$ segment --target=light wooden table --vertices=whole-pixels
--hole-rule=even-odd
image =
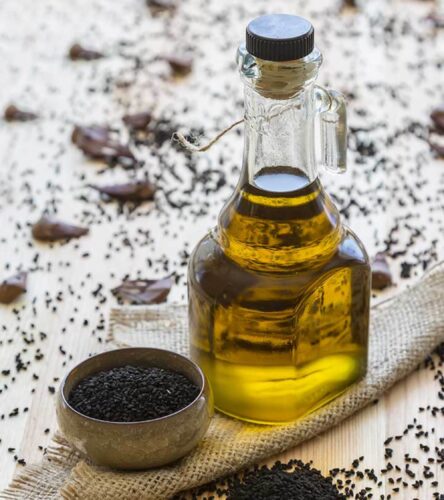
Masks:
[[[180,283],[172,290],[170,301],[185,301],[185,257],[178,252],[193,245],[214,224],[218,210],[235,183],[242,152],[241,139],[234,133],[213,151],[196,161],[200,172],[212,165],[227,172],[227,187],[205,198],[201,184],[193,192],[193,209],[208,201],[211,208],[197,219],[191,211],[179,212],[169,209],[161,194],[155,207],[144,205],[131,214],[119,214],[116,204],[105,204],[85,186],[90,182],[109,183],[126,180],[132,173],[119,168],[102,172],[102,166],[88,162],[68,141],[73,123],[119,123],[124,112],[153,108],[159,116],[165,109],[180,115],[185,104],[192,108],[180,124],[184,129],[204,124],[208,134],[238,117],[242,110],[234,104],[241,94],[234,66],[230,66],[236,41],[241,39],[246,21],[268,6],[266,0],[224,3],[190,0],[181,8],[188,16],[177,16],[169,29],[180,32],[191,45],[200,43],[194,72],[185,82],[168,81],[168,68],[157,61],[147,64],[148,55],[176,49],[168,38],[165,17],[150,18],[143,0],[108,1],[4,0],[0,3],[0,110],[12,100],[43,114],[37,123],[8,125],[0,122],[0,280],[21,268],[30,270],[28,292],[13,306],[0,306],[0,370],[11,370],[15,377],[0,374],[0,414],[7,415],[0,423],[0,489],[6,486],[17,468],[13,456],[37,464],[56,427],[53,396],[49,391],[75,362],[110,346],[104,345],[108,310],[116,302],[109,292],[126,275],[151,278],[164,276],[164,260],[169,259],[168,269],[179,273]],[[441,406],[431,371],[419,370],[395,387],[377,403],[321,436],[279,457],[283,460],[294,457],[309,461],[325,472],[334,467],[349,467],[352,460],[363,454],[365,466],[379,471],[385,465],[383,441],[389,436],[400,433],[415,416],[425,427],[435,426],[437,432],[429,437],[430,447],[439,446],[438,437],[444,437],[442,418],[433,419],[428,413],[418,414],[418,406]],[[423,97],[407,108],[389,99],[384,107],[371,101],[364,83],[376,74],[390,82],[408,81],[407,64],[396,63],[383,51],[368,61],[359,58],[370,42],[363,35],[350,50],[355,51],[356,88],[360,97],[351,107],[351,120],[359,120],[354,108],[371,107],[371,121],[386,120],[388,133],[404,122],[407,113],[420,121],[440,96],[436,90],[438,69],[430,69],[414,88]],[[353,185],[358,193],[373,189],[386,201],[387,211],[379,211],[377,202],[369,218],[353,212],[349,221],[362,238],[371,254],[380,249],[395,219],[406,212],[401,206],[389,204],[394,193],[387,188],[398,181],[398,171],[389,168],[379,176],[366,177],[366,166],[355,164],[356,154],[351,154],[351,174],[340,180],[325,178],[330,192],[343,194],[342,187]],[[409,138],[386,151],[389,157],[402,159],[405,171],[415,182],[424,178],[430,182],[419,189],[418,194],[430,193],[431,201],[416,209],[415,222],[428,228],[409,250],[406,259],[428,247],[432,239],[438,239],[437,256],[444,257],[437,190],[441,181],[437,161],[433,161],[425,144]],[[297,11],[310,18],[317,11],[316,21],[326,58],[324,78],[344,90],[353,90],[345,68],[342,77],[336,70],[338,57],[343,57],[344,39],[331,46],[322,12],[336,2],[324,0],[315,6],[281,0],[275,4],[276,11]],[[61,219],[90,225],[91,234],[81,240],[51,247],[31,241],[29,226],[44,210],[56,206]],[[147,165],[141,169],[157,180],[162,189],[182,193],[189,181],[183,155],[166,151],[169,163],[177,161],[176,177],[145,147],[136,153]],[[75,40],[106,51],[109,57],[99,63],[73,63],[65,59],[67,49]],[[206,16],[220,12],[226,13],[233,34],[227,42],[223,30],[205,38],[211,28],[205,25]],[[404,453],[421,455],[416,438],[408,437],[392,445],[396,452],[392,462],[402,465]],[[406,9],[388,1],[385,12],[424,14],[431,6],[406,1]],[[411,489],[396,498],[429,500],[433,490],[427,484],[417,492]],[[430,157],[430,164],[419,173],[410,170],[418,151]],[[139,54],[146,65],[134,74],[134,59],[122,58],[121,53]],[[409,284],[399,278],[400,260],[391,264],[398,283],[392,294]],[[15,356],[32,365],[15,375]],[[431,465],[444,493],[443,470]],[[390,494],[391,487],[385,481],[379,493]],[[350,25],[350,17],[338,19],[339,26]],[[38,348],[45,355],[41,361],[34,360]],[[407,45],[400,53],[406,60],[410,53]],[[201,32],[202,38],[193,42],[192,32]],[[407,98],[413,102],[414,92],[407,88]],[[104,287],[98,295],[93,294],[99,283]],[[109,76],[111,91],[103,93]],[[7,417],[17,406],[18,416]],[[210,67],[215,74],[210,78],[205,71]],[[114,82],[132,82],[128,88]],[[429,57],[438,57],[430,46]],[[224,156],[224,167],[219,165],[219,157]],[[371,2],[370,9],[384,2]]]

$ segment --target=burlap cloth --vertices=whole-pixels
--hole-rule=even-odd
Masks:
[[[220,415],[216,415],[204,440],[192,453],[174,465],[144,472],[124,473],[101,469],[84,461],[60,436],[56,436],[42,465],[27,466],[0,498],[53,499],[57,498],[91,500],[165,499],[182,490],[191,488],[240,469],[245,466],[292,447],[333,426],[369,403],[416,367],[444,338],[444,264],[440,264],[411,289],[372,309],[368,377],[333,402],[304,419],[288,425],[267,427],[243,423]],[[111,311],[110,335],[113,342],[161,347],[187,354],[187,330],[186,307],[170,305],[161,307],[122,307]]]

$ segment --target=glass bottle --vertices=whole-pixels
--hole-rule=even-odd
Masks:
[[[245,85],[245,143],[242,172],[236,189],[221,211],[216,228],[199,242],[189,261],[189,320],[192,357],[202,368],[211,382],[217,408],[228,415],[258,423],[281,423],[291,421],[314,410],[337,396],[366,373],[370,286],[370,265],[365,249],[353,232],[342,224],[338,211],[319,180],[315,158],[315,117],[319,116],[322,164],[332,171],[343,171],[346,166],[346,120],[345,103],[341,94],[318,87],[315,81],[322,58],[313,41],[313,28],[309,22],[296,16],[273,15],[256,18],[247,27],[247,45],[238,50],[239,69]]]

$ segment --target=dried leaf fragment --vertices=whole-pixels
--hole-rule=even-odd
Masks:
[[[20,295],[26,291],[27,287],[27,272],[21,272],[10,277],[3,281],[0,285],[0,303],[4,304],[8,304],[12,302]]]
[[[176,0],[146,0],[147,2],[148,7],[152,9],[155,12],[170,11],[174,10],[177,6]]]
[[[433,27],[436,29],[440,29],[444,28],[444,15],[443,15],[438,12],[433,12],[425,18],[432,22]]]
[[[430,117],[438,133],[444,133],[444,107],[439,107],[432,111]]]
[[[32,112],[22,110],[15,106],[11,104],[5,109],[4,114],[4,119],[9,122],[18,121],[22,122],[34,120],[38,118],[38,115]]]
[[[69,51],[69,58],[74,61],[81,60],[87,61],[96,60],[104,57],[104,54],[95,50],[88,49],[77,43],[72,45]]]
[[[164,57],[164,58],[169,64],[173,72],[176,76],[185,76],[191,72],[193,65],[193,60],[191,56],[187,55],[168,55]]]
[[[141,113],[130,114],[123,116],[122,120],[130,129],[135,130],[145,130],[150,122],[152,118],[151,112],[139,112]]]
[[[122,163],[127,166],[133,166],[137,161],[135,157],[127,145],[122,144],[113,138],[111,130],[107,127],[92,125],[94,126],[75,126],[71,138],[72,142],[88,156],[94,159],[100,159],[109,162],[114,161]]]
[[[89,232],[89,228],[77,226],[60,221],[52,217],[44,215],[32,227],[32,234],[35,239],[39,241],[52,242],[65,239],[78,238],[85,235]]]
[[[150,181],[138,181],[129,183],[102,186],[90,185],[90,187],[105,195],[122,202],[140,202],[153,200],[156,188]]]
[[[99,142],[101,141],[103,142],[107,140],[111,137],[111,131],[109,127],[96,125],[92,125],[90,126],[75,126],[72,135],[71,139],[74,144],[78,144],[82,139],[87,138],[91,140]]]
[[[157,304],[165,301],[173,284],[173,276],[169,276],[159,280],[149,280],[145,279],[135,280],[127,280],[122,282],[122,284],[112,290],[112,293],[119,299],[137,304]]]
[[[429,141],[429,144],[432,149],[433,150],[437,153],[439,157],[443,157],[444,159],[444,145],[439,144],[432,142]]]
[[[372,276],[372,289],[381,290],[393,285],[392,276],[387,259],[385,254],[379,251],[375,256],[371,266]]]

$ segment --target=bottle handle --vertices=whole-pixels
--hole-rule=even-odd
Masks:
[[[342,173],[346,171],[347,161],[347,129],[346,102],[345,98],[341,93],[334,90],[326,89],[316,84],[314,91],[317,104],[317,109],[320,119],[321,162],[326,169],[335,173]]]

